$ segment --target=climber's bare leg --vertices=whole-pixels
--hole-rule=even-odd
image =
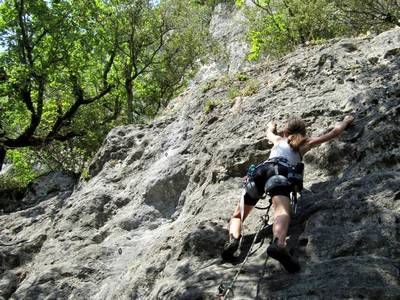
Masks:
[[[240,202],[239,202],[236,207],[230,221],[229,226],[229,233],[231,236],[232,234],[235,239],[237,239],[240,237],[241,233],[241,219],[240,206]],[[244,204],[244,212],[243,221],[244,221],[254,206]]]
[[[273,233],[274,239],[277,238],[277,244],[280,246],[286,246],[286,238],[290,222],[290,200],[288,197],[281,195],[277,195],[272,197],[272,201],[274,208],[274,214]]]

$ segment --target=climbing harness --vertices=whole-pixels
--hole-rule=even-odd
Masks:
[[[303,182],[304,164],[301,162],[293,164],[289,162],[286,158],[280,157],[275,157],[264,162],[264,164],[271,163],[274,165],[275,175],[269,178],[265,185],[265,189],[267,193],[275,187],[280,186],[293,186],[293,192],[300,192],[303,187]],[[279,174],[278,170],[278,166],[283,166],[287,168],[288,172],[287,177]]]
[[[264,195],[260,195],[253,179],[254,175],[255,175],[255,171],[261,164],[257,166],[253,164],[248,168],[246,179],[243,183],[244,187],[244,190],[241,197],[239,207],[240,205],[240,218],[241,220],[240,225],[240,229],[242,233],[242,227],[244,216],[244,198],[246,193],[247,193],[253,198],[258,198],[256,199],[265,198],[265,196]],[[241,235],[239,245],[239,250],[241,247],[242,242],[243,238],[243,235]],[[266,208],[261,208],[257,207],[255,208],[262,209],[269,209],[270,205]]]
[[[240,267],[237,271],[235,275],[229,284],[225,285],[222,281],[218,288],[218,296],[223,298],[221,299],[226,299],[230,293],[234,294],[233,292],[233,288],[235,283],[237,279],[244,267],[249,257],[252,253],[252,249],[257,239],[259,234],[262,230],[264,228],[268,226],[269,218],[269,212],[270,208],[272,205],[272,201],[270,201],[270,203],[264,216],[260,217],[262,221],[254,237],[248,252],[245,257]]]
[[[291,202],[296,214],[297,208],[297,195],[303,188],[303,179],[304,165],[303,163],[291,164],[286,158],[280,157],[276,157],[265,161],[257,166],[253,164],[249,167],[244,183],[244,190],[241,197],[239,205],[240,207],[240,231],[242,232],[242,227],[244,216],[244,200],[246,193],[255,199],[264,199],[269,192],[274,188],[282,186],[292,186],[293,189]],[[265,194],[260,194],[256,186],[254,179],[256,169],[261,166],[266,164],[273,164],[274,166],[275,175],[270,177],[265,184],[264,189]],[[288,177],[279,174],[278,167],[279,165],[288,168]],[[241,235],[239,243],[239,250],[242,243],[243,235]],[[260,207],[256,206],[257,209],[268,209],[269,207]]]
[[[262,165],[262,164],[257,165],[252,164],[248,169],[245,181],[244,182],[244,189],[252,198],[257,199],[264,197],[262,196],[264,195],[260,195],[257,188],[255,183],[253,179],[255,175],[255,172],[258,167]]]
[[[282,157],[278,157],[269,159],[262,163],[256,166],[252,165],[249,167],[244,185],[244,192],[241,198],[240,205],[241,216],[243,216],[244,208],[244,196],[246,192],[251,197],[255,199],[264,199],[269,192],[273,189],[277,187],[292,187],[292,193],[291,200],[292,204],[295,209],[297,208],[297,193],[301,193],[303,186],[303,182],[304,164],[302,163],[291,164],[288,160]],[[273,164],[275,173],[275,175],[271,176],[266,182],[264,188],[265,194],[260,195],[255,183],[254,178],[255,174],[255,170],[260,166],[266,164]],[[282,166],[288,169],[288,173],[287,177],[280,174],[279,175],[278,166]],[[266,209],[266,207],[256,207],[254,208],[261,209]]]

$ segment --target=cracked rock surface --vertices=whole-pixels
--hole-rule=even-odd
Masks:
[[[29,194],[25,200],[30,205],[24,209],[0,215],[1,240],[0,299],[216,299],[217,288],[221,281],[229,282],[240,265],[223,262],[219,256],[227,235],[227,221],[242,192],[241,183],[248,166],[266,159],[272,146],[266,139],[266,124],[274,117],[281,129],[288,115],[299,115],[306,121],[310,135],[321,134],[352,111],[356,117],[356,123],[337,139],[310,151],[305,157],[305,187],[290,229],[288,243],[303,269],[295,275],[287,274],[272,258],[265,262],[266,248],[271,238],[270,226],[264,230],[234,288],[234,299],[400,299],[400,293],[400,116],[400,27],[375,36],[330,41],[326,44],[301,48],[277,61],[260,63],[244,70],[247,79],[225,76],[195,85],[173,100],[164,114],[150,125],[117,127],[111,131],[89,167],[90,180],[80,182],[73,190],[38,194],[38,200]],[[263,212],[255,210],[245,223],[244,249],[248,249]],[[212,99],[219,99],[218,104],[205,114],[205,104]],[[233,87],[242,92],[237,95],[230,92]]]

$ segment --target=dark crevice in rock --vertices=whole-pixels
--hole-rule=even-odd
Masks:
[[[17,190],[4,190],[0,191],[0,214],[3,213],[10,213],[18,210],[23,208],[24,204],[23,206],[22,200],[25,194],[26,189],[19,189]]]
[[[225,241],[226,237],[226,229],[221,227],[216,224],[209,223],[211,224],[201,224],[195,229],[190,232],[184,239],[182,248],[178,256],[178,260],[180,260],[184,257],[191,257],[195,256],[205,261],[209,259],[219,257]],[[209,247],[211,243],[214,247]]]
[[[0,251],[0,257],[1,261],[0,268],[0,273],[3,273],[4,271],[14,269],[31,261],[36,253],[40,252],[42,246],[47,239],[47,235],[39,235],[31,240],[21,242],[21,244],[17,243],[9,243],[9,246],[3,247]]]
[[[20,284],[20,280],[19,275],[12,271],[7,271],[1,274],[0,272],[0,298],[5,299],[9,299],[12,295],[17,289],[19,284]]]
[[[98,229],[105,225],[105,224],[114,212],[112,208],[112,198],[109,194],[104,194],[100,196],[99,197],[96,202],[95,213],[95,228]]]

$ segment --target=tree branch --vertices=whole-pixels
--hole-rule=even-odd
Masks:
[[[268,4],[267,7],[264,6],[259,3],[259,1],[255,0],[251,0],[252,3],[258,7],[266,11],[270,14],[272,13],[269,6]]]
[[[53,126],[51,130],[48,134],[46,139],[52,139],[56,136],[60,129],[64,126],[66,121],[70,120],[76,113],[81,105],[86,105],[98,100],[103,97],[107,94],[112,90],[113,86],[108,84],[107,79],[108,79],[108,75],[114,60],[116,52],[114,48],[108,61],[106,64],[103,71],[103,87],[101,91],[95,96],[90,98],[85,98],[83,89],[79,83],[77,78],[74,74],[70,74],[70,80],[73,86],[73,93],[75,97],[75,101],[67,111],[63,115],[58,117]]]
[[[272,9],[269,4],[269,3],[264,6],[259,3],[260,2],[256,0],[252,0],[250,1],[258,7],[266,11],[271,18],[273,23],[278,30],[281,31],[281,29],[274,16],[274,13]],[[286,28],[286,30],[288,33],[291,40],[293,41],[293,39],[288,28]],[[290,12],[290,10],[287,5],[286,1],[283,1],[285,5],[289,10],[289,14]]]
[[[135,79],[143,73],[154,61],[154,59],[157,54],[160,50],[164,44],[164,37],[170,30],[171,29],[167,29],[164,31],[162,30],[164,25],[164,23],[160,25],[160,31],[161,33],[159,39],[159,43],[157,47],[150,56],[149,60],[144,65],[141,69],[142,70],[138,70],[136,69],[134,64],[135,71],[133,75],[132,75],[130,79],[131,81]]]
[[[33,135],[25,139],[10,139],[5,141],[4,143],[5,149],[10,148],[16,148],[34,146],[41,146],[48,143],[56,140],[59,141],[63,142],[71,139],[75,137],[81,136],[85,133],[81,132],[76,132],[72,131],[64,134],[55,133],[54,135],[50,136],[43,137],[39,136],[35,136]]]
[[[41,120],[43,105],[43,100],[45,88],[45,80],[42,76],[37,79],[38,83],[37,107],[36,112],[33,106],[33,102],[31,98],[31,94],[30,89],[22,89],[20,93],[23,101],[26,105],[28,109],[31,113],[31,119],[30,124],[20,136],[15,139],[10,140],[15,142],[13,143],[20,143],[24,140],[27,140],[31,138],[39,125]]]
[[[35,42],[33,42],[33,46],[35,47],[46,35],[48,32],[45,28],[42,33],[38,36]]]
[[[89,104],[97,100],[98,100],[103,97],[110,92],[113,88],[113,86],[111,85],[107,85],[109,86],[104,87],[96,96],[89,98],[83,100],[82,104]]]
[[[108,86],[108,75],[114,62],[115,57],[116,57],[117,52],[118,38],[116,33],[116,35],[114,45],[114,46],[110,54],[110,57],[108,61],[105,65],[103,72],[103,78],[102,76],[103,82],[103,87]]]
[[[76,132],[72,131],[64,134],[57,134],[53,136],[53,140],[45,140],[49,142],[55,140],[63,142],[71,139],[75,137],[80,137],[84,135],[84,133],[83,131],[79,132]]]
[[[102,126],[107,124],[111,122],[112,121],[116,120],[120,114],[121,110],[121,103],[119,100],[119,96],[118,96],[115,98],[114,107],[115,108],[111,109],[108,107],[107,108],[111,110],[112,110],[113,114],[103,120],[100,124]]]
[[[295,14],[294,14],[292,9],[289,4],[286,0],[283,0],[283,3],[287,9],[290,17],[295,17]],[[304,34],[303,29],[300,25],[298,31],[301,41],[301,43],[305,44],[306,42],[306,38]],[[289,36],[291,41],[294,42],[294,39],[292,34],[291,33],[291,29],[290,31],[289,26],[286,26],[286,30]],[[275,20],[274,21],[275,23]]]
[[[32,67],[33,67],[33,63],[32,52],[33,49],[30,43],[24,20],[25,16],[24,0],[20,0],[20,3],[16,0],[15,5],[18,9],[18,21],[21,32],[22,38],[22,40],[19,40],[21,48],[22,53],[23,61],[24,64],[28,64]]]

